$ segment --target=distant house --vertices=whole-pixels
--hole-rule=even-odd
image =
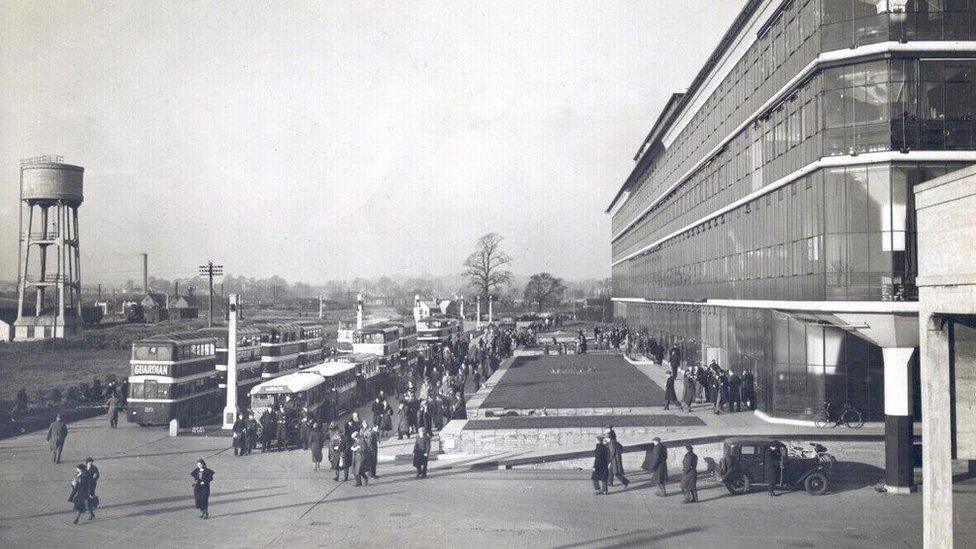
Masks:
[[[142,310],[142,321],[148,323],[155,323],[168,319],[168,295],[161,293],[147,293],[140,299],[139,304]]]
[[[0,342],[9,342],[13,340],[14,332],[13,324],[17,317],[17,312],[16,308],[0,308]]]
[[[178,296],[170,302],[167,312],[170,319],[193,319],[198,317],[201,305],[201,301],[197,296],[190,294],[191,295]]]
[[[460,317],[460,306],[461,302],[458,300],[441,300],[435,299],[433,300],[420,300],[415,302],[414,313],[415,319],[422,319],[437,315],[441,315],[451,317]]]

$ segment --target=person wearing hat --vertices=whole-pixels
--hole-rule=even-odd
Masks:
[[[93,507],[97,507],[97,504],[94,504],[97,500],[96,495],[96,491],[97,485],[100,475],[98,468],[95,464],[92,457],[87,457],[85,463],[85,471],[89,478],[90,482],[90,493],[93,498]]]
[[[94,520],[93,508],[91,500],[92,495],[91,478],[88,473],[84,464],[76,464],[75,476],[71,483],[72,491],[67,500],[73,503],[73,508],[78,513],[73,522],[77,524],[82,514],[86,511],[90,514],[88,520]]]
[[[61,414],[57,414],[55,420],[50,424],[46,439],[49,443],[49,445],[52,455],[52,461],[59,464],[61,456],[66,438],[68,435],[68,430],[62,418]]]
[[[348,481],[348,476],[350,463],[346,457],[346,440],[343,432],[339,427],[338,423],[333,421],[329,426],[330,436],[328,454],[331,467],[335,472],[334,480],[339,482],[339,475],[341,471],[344,475],[344,481]]]
[[[682,464],[682,478],[680,486],[684,495],[684,499],[683,503],[694,503],[698,502],[697,487],[697,472],[698,456],[694,453],[692,444],[685,445],[686,451]]]
[[[667,465],[667,448],[661,441],[660,437],[654,437],[652,440],[653,447],[650,451],[648,459],[652,481],[656,483],[657,487],[657,495],[661,497],[667,497],[666,484],[668,480]]]
[[[352,465],[355,482],[355,486],[368,485],[368,469],[369,453],[361,431],[355,431],[352,435],[353,439],[351,449],[353,454]]]
[[[669,407],[672,402],[680,407],[682,406],[676,394],[675,385],[675,378],[669,369],[666,374],[665,399],[664,410],[669,410]]]
[[[418,430],[413,451],[413,465],[417,472],[416,478],[426,478],[428,466],[430,447],[431,442],[425,427],[421,426]]]
[[[594,451],[594,457],[593,470],[591,474],[591,480],[595,490],[595,495],[604,495],[608,493],[609,459],[607,448],[603,436],[597,435],[596,438],[597,442]]]
[[[324,436],[318,422],[312,421],[311,424],[307,442],[310,450],[313,463],[313,470],[320,470],[320,465],[323,458],[323,454],[322,450],[324,443]]]
[[[621,444],[617,441],[615,432],[611,429],[607,435],[605,443],[607,448],[609,468],[608,473],[608,481],[615,477],[620,480],[625,488],[629,485],[629,481],[624,474],[624,469],[622,461],[623,448]]]

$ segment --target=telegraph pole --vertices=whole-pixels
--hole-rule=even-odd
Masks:
[[[209,283],[209,305],[208,326],[213,328],[213,303],[214,291],[213,282],[214,276],[222,276],[223,272],[223,265],[214,265],[213,262],[208,260],[208,264],[199,266],[199,275],[208,277]]]

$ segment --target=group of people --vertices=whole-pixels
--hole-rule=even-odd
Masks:
[[[624,474],[623,459],[623,447],[618,441],[612,426],[607,426],[602,435],[597,435],[591,479],[596,495],[605,495],[609,493],[608,487],[613,485],[614,479],[620,480],[625,489],[631,484]],[[668,470],[667,466],[668,450],[660,438],[656,437],[652,441],[652,446],[648,451],[644,466],[650,473],[652,482],[657,488],[657,496],[667,497]],[[697,484],[698,472],[697,474],[698,457],[692,445],[688,444],[682,462],[682,473],[680,485],[684,498],[684,503],[698,503]]]
[[[743,369],[741,376],[731,369],[723,370],[714,359],[706,368],[697,364],[683,370],[683,391],[682,400],[679,404],[673,389],[675,378],[675,366],[668,373],[668,379],[666,383],[666,400],[665,409],[667,409],[672,400],[686,411],[690,412],[694,403],[709,403],[716,415],[724,411],[737,412],[756,409],[755,379],[751,371]]]

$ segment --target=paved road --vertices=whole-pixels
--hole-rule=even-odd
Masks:
[[[587,472],[576,470],[521,470],[476,472],[438,462],[427,480],[415,480],[409,467],[380,464],[380,479],[363,488],[333,482],[329,472],[313,472],[308,454],[298,451],[235,458],[225,447],[226,439],[170,438],[161,430],[130,427],[108,430],[101,419],[72,424],[62,465],[52,465],[41,434],[26,435],[0,442],[0,547],[78,547],[187,546],[191,547],[334,546],[341,544],[428,546],[438,543],[469,547],[614,547],[658,545],[789,546],[915,547],[921,544],[921,499],[918,495],[898,497],[877,494],[869,487],[847,489],[821,498],[798,493],[771,498],[762,493],[732,498],[720,487],[704,488],[700,506],[681,505],[679,496],[656,498],[643,473],[633,475],[631,489],[604,497],[591,494]],[[102,473],[98,491],[103,504],[95,521],[74,526],[66,497],[72,466],[88,455],[95,456]],[[204,457],[216,472],[210,521],[199,520],[193,506],[188,475],[197,457]],[[956,486],[958,546],[973,545],[976,535],[976,482]]]

